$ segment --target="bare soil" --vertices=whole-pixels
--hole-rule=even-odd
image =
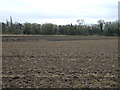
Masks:
[[[19,88],[23,87],[24,88],[98,88],[96,87],[103,88],[116,88],[118,85],[118,38],[116,37],[93,36],[92,36],[3,36],[2,49],[2,74],[3,88]]]

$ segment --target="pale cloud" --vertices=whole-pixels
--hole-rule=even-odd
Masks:
[[[30,21],[33,22],[42,23],[49,22],[58,24],[62,24],[75,23],[76,20],[79,19],[84,19],[86,23],[95,23],[98,21],[96,20],[103,19],[113,21],[117,20],[118,14],[118,1],[120,0],[1,0],[0,3],[0,20],[3,21],[4,21],[10,17],[8,16],[12,16],[14,19],[14,21],[16,21],[18,20],[22,22]]]

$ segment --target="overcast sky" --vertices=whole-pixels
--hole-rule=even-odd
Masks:
[[[84,19],[86,25],[87,24],[91,24],[98,23],[96,22],[100,19],[104,19],[106,21],[116,21],[118,17],[118,1],[120,0],[0,0],[0,21],[4,21],[4,22],[9,19],[10,16],[14,17],[13,18],[13,22],[18,22],[25,23],[23,22],[40,23],[46,23],[63,24],[69,24],[71,23],[76,24],[77,19]]]

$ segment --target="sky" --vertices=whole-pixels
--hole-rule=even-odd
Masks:
[[[120,23],[120,2],[119,0],[118,7],[118,19]]]
[[[78,18],[79,20],[83,19],[85,24],[93,24],[97,23],[98,20],[102,19],[106,21],[116,21],[118,18],[118,4],[119,0],[0,0],[0,21],[5,22],[6,22],[7,19],[8,21],[11,15],[13,19],[13,22],[18,22],[23,23],[27,22],[36,23],[44,24],[42,23],[51,23],[60,25],[73,24],[77,24],[76,20],[77,22]]]

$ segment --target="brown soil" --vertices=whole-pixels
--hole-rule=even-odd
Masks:
[[[3,41],[2,46],[3,44],[2,58],[3,70],[2,74],[3,88],[22,88],[20,87],[27,88],[49,88],[47,87],[56,88],[98,88],[96,87],[103,88],[114,88],[118,86],[117,82],[118,80],[118,41],[117,37],[113,37],[93,36],[3,36]]]

